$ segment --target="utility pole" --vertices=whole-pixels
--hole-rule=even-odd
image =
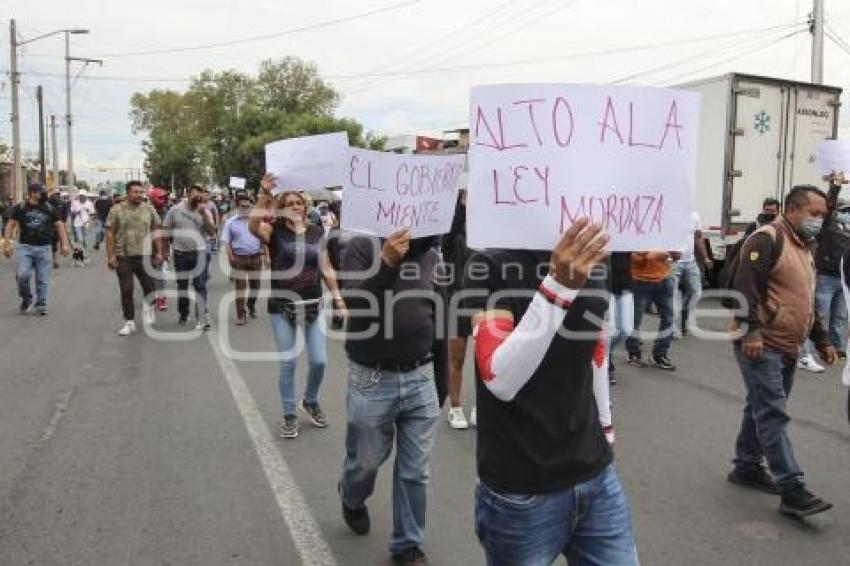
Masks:
[[[824,42],[824,0],[813,0],[813,10],[811,20],[812,45],[811,58],[811,82],[815,84],[823,84],[823,64]]]
[[[56,116],[51,114],[50,120],[52,151],[52,166],[54,186],[57,190],[60,184],[59,178],[58,153],[56,131]]]
[[[46,188],[47,182],[46,169],[45,132],[43,110],[43,89],[40,84],[37,88],[39,134],[39,146],[40,176],[41,182]]]
[[[67,129],[66,133],[67,151],[67,183],[71,191],[75,188],[75,178],[73,162],[73,134],[71,104],[71,83],[70,70],[72,61],[82,62],[85,66],[90,63],[96,63],[102,66],[103,60],[72,57],[70,55],[70,34],[87,34],[89,30],[73,29],[71,30],[62,30],[65,35],[66,89],[66,123]]]
[[[16,24],[13,18],[10,23],[10,28],[11,48],[10,52],[11,58],[10,64],[11,86],[11,99],[12,110],[11,119],[13,130],[13,159],[12,182],[11,189],[16,200],[19,201],[23,199],[23,186],[21,182],[22,165],[21,156],[21,135],[18,91],[20,79],[17,64],[17,47]]]

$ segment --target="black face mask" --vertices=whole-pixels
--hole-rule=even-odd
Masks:
[[[430,237],[424,237],[410,240],[410,246],[407,258],[415,259],[427,252],[430,249],[434,247],[439,243],[439,236],[432,236]]]
[[[771,213],[760,213],[757,217],[756,221],[759,226],[763,226],[772,222],[777,218],[777,214]]]

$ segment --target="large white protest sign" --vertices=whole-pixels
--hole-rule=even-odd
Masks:
[[[696,169],[699,115],[699,94],[679,90],[591,85],[519,84],[474,87],[471,93],[470,116],[469,187],[467,214],[469,246],[478,248],[499,247],[508,248],[551,249],[575,220],[585,216],[604,225],[611,237],[610,250],[678,250],[691,228]]]
[[[837,172],[842,171],[850,177],[850,141],[846,140],[824,140],[818,143],[816,150],[816,160],[819,172],[823,175],[828,175],[833,171]]]
[[[277,178],[275,192],[286,190],[308,190],[339,186],[343,185],[348,152],[348,139],[346,131],[277,141],[265,146],[266,170]]]
[[[402,228],[409,228],[413,238],[447,233],[450,229],[456,204],[458,188],[466,159],[464,155],[449,155],[445,156],[400,154],[351,148],[346,166],[346,177],[343,192],[345,196],[345,208],[342,218],[342,229],[382,236],[387,236]]]
[[[239,177],[230,177],[228,185],[230,188],[237,189],[244,189],[246,185],[246,179]]]

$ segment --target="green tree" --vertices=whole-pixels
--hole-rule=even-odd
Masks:
[[[184,186],[205,178],[205,172],[209,167],[216,182],[223,185],[231,175],[245,176],[250,184],[257,184],[264,168],[264,144],[280,139],[345,130],[352,145],[382,149],[385,140],[370,133],[364,135],[362,125],[351,119],[334,117],[340,95],[321,78],[314,65],[293,57],[286,58],[262,61],[256,77],[235,71],[214,72],[206,70],[194,77],[185,93],[155,90],[147,94],[137,93],[131,99],[131,117],[134,133],[147,133],[147,140],[143,142],[148,176],[155,184],[169,186],[173,174],[175,185]]]

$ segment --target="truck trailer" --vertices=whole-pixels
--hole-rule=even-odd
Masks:
[[[700,215],[704,233],[715,264],[714,272],[705,274],[710,283],[715,282],[728,248],[734,244],[761,211],[763,199],[771,197],[783,202],[783,198],[792,187],[799,184],[809,184],[826,188],[814,160],[818,141],[837,138],[841,88],[738,73],[731,73],[673,87],[701,93],[702,97],[695,208]]]

